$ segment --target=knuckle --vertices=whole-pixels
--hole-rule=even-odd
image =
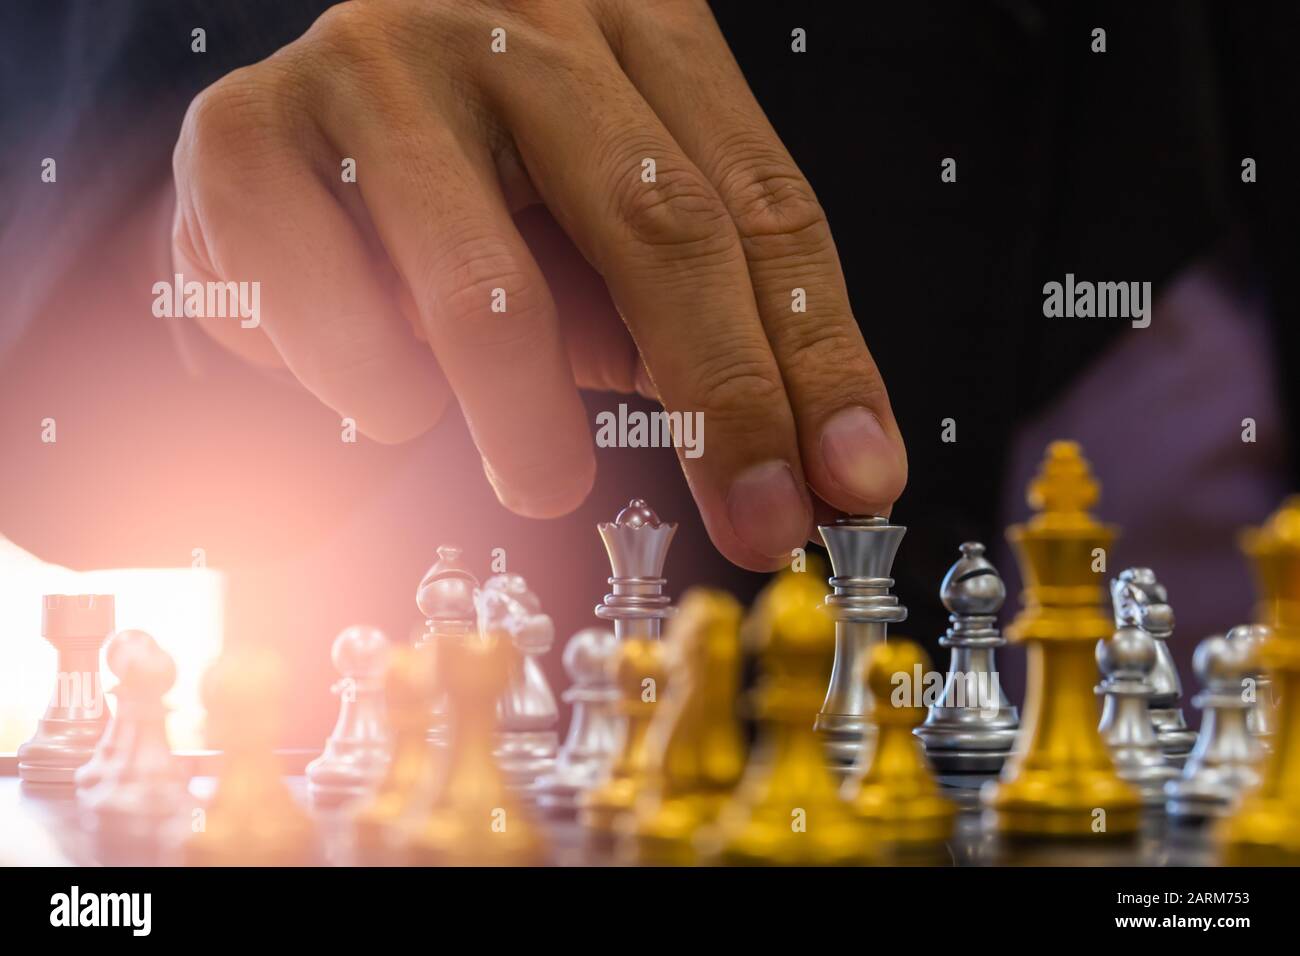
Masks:
[[[490,238],[460,243],[453,263],[445,266],[451,272],[438,280],[441,296],[433,298],[438,314],[433,316],[439,339],[445,344],[463,347],[525,347],[537,344],[548,326],[545,320],[551,309],[549,293],[537,280],[521,267],[514,252],[501,240]]]
[[[742,241],[756,243],[772,239],[796,240],[804,247],[825,245],[829,240],[829,227],[823,210],[808,182],[788,160],[753,150],[730,150],[744,158],[727,163],[719,173],[720,190],[726,199]]]
[[[756,422],[756,427],[765,428],[771,409],[783,400],[784,390],[780,377],[769,356],[760,354],[755,348],[750,355],[743,351],[711,350],[715,358],[703,359],[697,370],[701,410],[709,417],[734,426],[743,422]]]
[[[724,204],[710,184],[698,173],[684,166],[675,168],[659,162],[655,182],[644,182],[638,172],[642,156],[655,157],[655,150],[647,149],[633,162],[625,165],[629,172],[612,192],[615,214],[635,243],[647,247],[685,252],[693,249],[703,253],[715,252],[734,241],[734,229]]]

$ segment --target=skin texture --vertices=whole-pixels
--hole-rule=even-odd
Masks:
[[[778,567],[812,534],[814,519],[831,511],[886,514],[906,482],[906,455],[883,383],[852,313],[832,236],[816,197],[754,100],[703,0],[618,3],[599,0],[423,0],[351,0],[329,9],[305,35],[266,60],[227,75],[191,103],[175,152],[174,266],[190,280],[261,281],[261,326],[248,330],[226,320],[196,320],[218,341],[253,364],[288,368],[310,391],[376,441],[401,443],[432,427],[455,400],[466,417],[498,499],[520,515],[553,518],[579,506],[595,479],[592,433],[578,388],[644,394],[673,411],[704,413],[705,454],[681,462],[713,542],[731,561],[758,571]],[[542,202],[572,243],[561,255],[580,257],[602,277],[608,292],[561,314],[513,215]],[[357,182],[341,182],[342,157],[356,159]],[[795,288],[806,290],[807,311],[791,310]],[[496,28],[506,30],[506,52],[491,52]],[[505,290],[506,312],[491,311],[495,289]],[[641,179],[645,158],[655,160],[655,182]]]

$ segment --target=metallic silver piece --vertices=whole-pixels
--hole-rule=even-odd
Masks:
[[[1149,678],[1157,662],[1156,642],[1148,632],[1136,626],[1126,626],[1118,629],[1110,639],[1098,641],[1095,656],[1103,678],[1095,693],[1104,696],[1103,712],[1098,730],[1108,746],[1118,774],[1140,792],[1144,805],[1150,809],[1164,809],[1164,784],[1177,777],[1177,771],[1165,758],[1149,711],[1148,702],[1153,693]]]
[[[1111,589],[1116,627],[1136,626],[1146,630],[1155,641],[1157,658],[1150,680],[1153,694],[1147,702],[1162,750],[1172,763],[1180,764],[1190,752],[1195,743],[1196,735],[1187,725],[1180,705],[1183,693],[1177,667],[1167,642],[1173,633],[1175,622],[1173,611],[1168,602],[1167,592],[1150,568],[1127,568],[1112,582]]]
[[[110,717],[108,725],[98,743],[90,760],[78,768],[74,775],[74,782],[79,793],[88,790],[98,784],[113,764],[122,745],[123,723],[115,717]],[[134,653],[135,645],[141,643],[156,644],[153,638],[145,632],[136,630],[122,630],[113,635],[105,646],[105,661],[110,675],[121,680],[127,658]]]
[[[938,643],[952,649],[941,700],[931,707],[924,723],[913,731],[923,742],[930,762],[940,775],[977,775],[971,786],[1000,770],[1015,741],[1019,725],[1017,709],[1010,704],[1001,687],[995,657],[996,648],[1006,644],[995,623],[1006,596],[1005,585],[993,564],[987,560],[983,543],[969,542],[960,545],[962,557],[950,568],[941,584],[940,597],[949,614],[950,627]]]
[[[663,593],[666,580],[661,576],[668,548],[677,528],[676,523],[663,523],[643,499],[633,499],[616,517],[613,522],[598,524],[598,531],[605,546],[613,574],[607,581],[613,589],[595,609],[597,618],[613,622],[616,637],[621,641],[632,637],[656,639],[661,638],[662,622],[673,614],[670,599]]]
[[[1228,642],[1250,644],[1251,651],[1249,657],[1256,662],[1251,672],[1247,676],[1254,680],[1254,702],[1247,713],[1247,726],[1265,751],[1271,751],[1276,721],[1276,701],[1270,676],[1260,662],[1260,650],[1271,635],[1271,628],[1265,625],[1251,624],[1232,628],[1227,635]]]
[[[101,647],[114,630],[114,598],[110,595],[47,595],[43,597],[42,635],[58,652],[56,681],[50,701],[33,737],[18,748],[18,772],[23,782],[35,786],[69,787],[73,785],[76,770],[91,759],[110,719],[101,682],[99,656]]]
[[[321,755],[307,765],[306,772],[309,795],[314,803],[325,806],[336,805],[368,797],[383,779],[391,760],[391,743],[384,692],[384,681],[389,661],[390,643],[378,628],[355,626],[346,629],[337,636],[331,650],[332,661],[342,678],[330,689],[340,697],[340,708],[336,723]]]
[[[1244,691],[1244,682],[1252,676],[1251,660],[1254,651],[1247,642],[1216,635],[1201,642],[1194,655],[1193,666],[1204,689],[1192,701],[1202,712],[1201,727],[1196,746],[1186,762],[1181,778],[1166,785],[1167,813],[1183,822],[1199,822],[1228,815],[1234,808],[1240,794],[1258,784],[1262,748],[1248,728],[1249,715],[1253,708]]]
[[[571,706],[570,722],[564,743],[559,749],[553,772],[539,780],[537,787],[537,803],[544,811],[559,817],[576,816],[578,796],[601,781],[620,748],[622,732],[617,711],[619,691],[614,678],[620,644],[613,631],[594,627],[580,631],[570,638],[564,649],[562,662],[571,684],[562,697]]]
[[[461,548],[445,545],[437,549],[438,559],[423,577],[417,590],[416,603],[426,619],[425,629],[416,643],[416,647],[425,648],[437,658],[448,641],[462,641],[478,633],[477,611],[475,599],[479,581],[461,562]],[[435,691],[427,737],[430,743],[440,748],[445,747],[449,741],[451,719],[446,688],[439,686]]]
[[[871,701],[864,674],[865,661],[872,645],[886,639],[886,625],[906,620],[907,610],[890,591],[894,582],[889,573],[906,528],[881,517],[848,517],[818,528],[830,554],[833,576],[828,580],[835,591],[825,601],[835,619],[836,641],[834,659],[827,694],[814,726],[824,737],[831,768],[845,774],[857,761],[869,757],[875,738],[875,728],[870,719]]]

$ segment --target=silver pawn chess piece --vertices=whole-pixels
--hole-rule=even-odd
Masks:
[[[56,680],[50,701],[33,737],[18,748],[18,773],[27,785],[64,787],[74,785],[76,770],[90,759],[107,726],[109,717],[100,676],[99,650],[114,630],[114,598],[110,595],[47,595],[43,598],[42,635],[58,652]]]
[[[91,758],[75,771],[74,782],[79,793],[93,788],[103,777],[108,768],[112,766],[119,750],[122,733],[122,722],[110,716],[108,725],[98,743]],[[155,644],[154,639],[145,632],[136,630],[124,630],[116,633],[107,641],[104,654],[108,671],[113,678],[121,679],[126,656],[130,654],[135,644],[142,643]]]
[[[675,523],[663,523],[643,499],[634,499],[610,522],[598,524],[598,531],[605,546],[613,574],[608,580],[612,590],[595,609],[597,618],[613,622],[615,634],[620,641],[630,638],[660,639],[662,630],[662,622],[673,614],[670,599],[664,592],[666,580],[661,576],[668,549],[677,528]]]
[[[367,797],[379,784],[386,772],[391,758],[391,738],[388,727],[384,691],[384,681],[389,660],[390,646],[386,636],[378,628],[355,626],[344,630],[336,637],[331,650],[331,660],[342,678],[330,689],[340,697],[340,707],[336,723],[320,756],[307,765],[308,793],[314,803],[325,806],[335,805]]]
[[[1127,626],[1118,629],[1111,638],[1099,641],[1096,648],[1096,659],[1103,679],[1095,692],[1105,698],[1098,730],[1109,748],[1118,775],[1137,789],[1148,808],[1164,808],[1164,785],[1177,776],[1177,772],[1164,757],[1149,710],[1148,702],[1153,693],[1149,678],[1157,662],[1156,642],[1149,633],[1139,627]]]
[[[818,528],[829,552],[833,573],[829,581],[835,592],[825,599],[835,621],[836,643],[828,690],[815,726],[824,739],[832,769],[845,774],[874,747],[875,729],[870,720],[871,700],[863,675],[866,658],[874,644],[885,639],[887,624],[905,621],[907,610],[890,591],[894,583],[889,573],[906,529],[882,517],[848,517]]]
[[[1201,642],[1194,655],[1193,665],[1203,689],[1192,701],[1202,712],[1201,727],[1196,746],[1187,760],[1180,778],[1166,785],[1167,811],[1172,816],[1188,822],[1195,822],[1225,816],[1233,809],[1239,795],[1260,781],[1258,766],[1263,751],[1248,728],[1248,716],[1252,708],[1244,686],[1255,670],[1254,648],[1246,641],[1235,641],[1216,635]]]
[[[436,658],[443,650],[448,641],[458,642],[477,633],[477,610],[475,600],[479,580],[461,563],[461,549],[444,545],[437,549],[438,559],[423,577],[417,590],[416,603],[425,618],[425,629],[417,642],[418,647],[424,648]],[[431,708],[428,741],[438,747],[445,747],[449,741],[451,719],[446,688],[440,687],[435,692],[434,702]]]
[[[996,649],[1007,643],[997,628],[996,617],[1006,598],[1005,584],[994,566],[986,559],[984,544],[970,542],[960,545],[961,558],[949,569],[941,584],[940,597],[949,614],[950,627],[938,643],[952,651],[940,702],[931,707],[924,723],[914,731],[924,743],[928,759],[946,783],[962,785],[964,774],[971,787],[999,772],[1014,743],[1019,725],[1017,711],[1002,692],[995,657]]]
[[[1253,624],[1234,627],[1227,633],[1228,642],[1248,645],[1252,670],[1248,676],[1254,680],[1254,701],[1247,714],[1247,726],[1265,752],[1270,751],[1276,722],[1276,702],[1270,676],[1263,666],[1260,653],[1264,644],[1272,634],[1269,626]]]
[[[541,611],[540,601],[521,575],[504,572],[487,579],[477,597],[480,631],[508,635],[512,649],[506,689],[498,702],[498,740],[494,755],[509,786],[530,793],[538,778],[553,770],[557,750],[559,713],[554,694],[538,661],[554,644],[554,626],[550,617]]]
[[[561,660],[572,685],[563,694],[563,700],[571,705],[570,721],[564,743],[559,749],[553,772],[539,780],[537,802],[543,810],[556,816],[565,817],[576,815],[578,795],[601,781],[621,744],[621,731],[617,709],[619,691],[614,676],[620,643],[611,630],[593,627],[578,632],[568,640]]]

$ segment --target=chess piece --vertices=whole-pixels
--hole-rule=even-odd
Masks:
[[[1111,635],[1112,626],[1104,612],[1095,564],[1111,545],[1116,531],[1097,522],[1086,510],[1098,500],[1099,488],[1076,442],[1052,442],[1039,473],[1028,488],[1028,503],[1037,512],[1026,524],[1010,527],[1008,537],[1016,549],[1025,585],[1022,610],[1007,631],[1010,640],[1026,644],[1028,671],[1025,712],[1018,739],[997,783],[987,786],[982,795],[1000,834],[1015,837],[1131,837],[1139,830],[1140,795],[1119,777],[1097,727],[1097,707],[1094,692],[1094,645]]]
[[[359,626],[346,628],[335,638],[330,657],[342,679],[330,689],[340,697],[340,708],[336,723],[322,754],[306,766],[308,792],[314,802],[321,805],[334,805],[369,796],[385,775],[390,758],[390,744],[383,690],[384,673],[389,652],[389,641],[377,628]]]
[[[890,592],[894,582],[888,575],[906,529],[882,517],[849,517],[818,528],[830,555],[834,575],[829,581],[835,592],[825,599],[834,616],[836,633],[834,659],[825,699],[816,720],[816,729],[823,735],[831,765],[838,773],[846,773],[864,753],[868,754],[875,734],[870,720],[871,702],[863,677],[864,663],[874,643],[885,640],[887,624],[905,621],[908,612]]]
[[[996,617],[1005,599],[1005,586],[995,567],[984,556],[985,547],[976,541],[960,545],[962,557],[950,568],[941,585],[941,600],[950,613],[950,627],[938,643],[952,651],[940,701],[931,707],[923,724],[914,731],[923,741],[928,759],[940,774],[951,775],[945,782],[977,782],[1000,770],[1014,743],[1019,724],[1017,710],[1009,703],[1000,685],[995,657],[996,649],[1006,643],[997,628]]]
[[[118,751],[121,722],[111,717],[90,759],[75,771],[74,780],[78,792],[84,792],[92,788],[102,779],[106,769],[112,765]],[[126,656],[132,653],[135,645],[139,643],[155,644],[154,639],[145,632],[136,630],[122,630],[113,635],[105,646],[105,659],[110,674],[120,680],[122,676],[122,667]]]
[[[564,743],[559,749],[553,771],[539,780],[537,802],[546,813],[562,817],[576,816],[578,796],[602,779],[619,751],[622,732],[617,713],[619,694],[614,675],[620,644],[612,631],[601,628],[588,628],[572,636],[565,647],[561,662],[572,684],[562,696],[571,707],[570,722]]]
[[[554,626],[550,617],[541,612],[540,601],[519,574],[499,574],[487,579],[477,597],[480,630],[508,634],[510,656],[507,688],[498,703],[498,734],[497,759],[510,785],[521,791],[521,795],[531,800],[534,783],[553,769],[558,745],[558,709],[553,692],[538,662],[541,656],[549,651],[554,641]]]
[[[639,798],[632,818],[626,818],[628,855],[642,862],[657,865],[688,865],[695,862],[695,838],[699,829],[712,822],[740,778],[745,762],[744,742],[735,711],[740,674],[740,605],[728,594],[696,588],[686,594],[663,642],[668,653],[671,690],[666,700],[664,719],[653,726],[649,745],[650,783]]]
[[[315,860],[314,835],[311,821],[286,787],[273,751],[278,723],[277,702],[285,698],[287,683],[277,660],[264,650],[251,647],[227,648],[203,676],[202,696],[207,712],[207,727],[211,743],[223,752],[214,792],[206,808],[194,814],[192,834],[183,847],[185,865],[216,866],[301,866]]]
[[[1262,766],[1260,784],[1244,796],[1237,811],[1225,821],[1219,833],[1228,863],[1300,863],[1300,497],[1290,497],[1263,527],[1243,532],[1241,544],[1253,567],[1259,600],[1257,616],[1271,631],[1260,649],[1263,669],[1269,673],[1279,696],[1273,744]]]
[[[114,598],[110,595],[47,595],[43,598],[42,635],[58,652],[56,682],[44,716],[39,720],[35,736],[18,748],[18,773],[26,785],[39,787],[61,787],[74,785],[76,770],[90,760],[107,726],[109,718],[100,677],[99,650],[114,629]]]
[[[843,865],[867,862],[875,857],[866,829],[839,795],[837,779],[826,762],[824,744],[814,730],[812,719],[823,696],[835,642],[835,627],[821,606],[826,591],[811,573],[782,572],[765,591],[745,629],[750,638],[757,641],[764,677],[756,692],[759,726],[758,737],[739,785],[721,811],[716,824],[702,831],[699,844],[702,858],[714,862],[748,865]]]
[[[416,865],[478,866],[483,865],[536,865],[543,861],[543,845],[509,787],[494,756],[497,721],[497,703],[506,686],[511,652],[507,635],[488,632],[478,637],[447,645],[439,666],[445,679],[452,722],[445,777],[432,808],[411,828],[407,861]]]
[[[1270,630],[1266,625],[1252,624],[1235,627],[1228,632],[1227,639],[1233,643],[1240,643],[1249,646],[1249,657],[1253,664],[1253,671],[1248,676],[1253,682],[1253,698],[1247,714],[1247,726],[1265,752],[1270,749],[1276,718],[1277,705],[1273,692],[1271,679],[1262,664],[1262,648],[1269,638]]]
[[[438,559],[423,577],[417,590],[416,603],[426,619],[425,630],[417,643],[429,648],[436,668],[439,657],[447,643],[460,642],[477,633],[477,612],[475,598],[478,587],[478,580],[461,562],[461,548],[443,545],[437,549]],[[438,681],[435,686],[427,736],[432,745],[443,748],[447,743],[450,719],[447,709],[447,689]]]
[[[1177,771],[1165,760],[1147,702],[1155,692],[1149,680],[1157,662],[1156,642],[1148,632],[1136,626],[1118,628],[1111,638],[1097,642],[1095,655],[1103,680],[1094,691],[1105,700],[1098,730],[1109,748],[1119,777],[1138,790],[1147,809],[1163,809],[1165,784],[1177,777]]]
[[[613,622],[616,636],[621,640],[633,638],[660,639],[662,622],[673,614],[669,598],[663,592],[665,579],[661,576],[668,549],[677,528],[675,523],[662,522],[651,508],[642,499],[633,499],[611,522],[597,525],[613,571],[608,581],[613,589],[595,609],[597,618]]]
[[[868,824],[872,838],[891,848],[909,848],[944,843],[952,834],[958,808],[944,796],[926,761],[924,747],[914,732],[926,717],[922,694],[924,676],[931,669],[928,655],[913,641],[897,639],[875,644],[867,660],[866,680],[873,702],[872,716],[877,735],[868,766],[847,781],[844,788],[857,815]]]
[[[1201,642],[1194,655],[1193,666],[1204,689],[1192,701],[1202,712],[1201,728],[1196,745],[1186,762],[1181,777],[1165,785],[1167,813],[1181,821],[1196,822],[1227,815],[1235,806],[1241,795],[1258,784],[1261,748],[1249,730],[1247,722],[1251,708],[1244,687],[1257,667],[1255,656],[1257,649],[1252,643],[1212,636]]]

